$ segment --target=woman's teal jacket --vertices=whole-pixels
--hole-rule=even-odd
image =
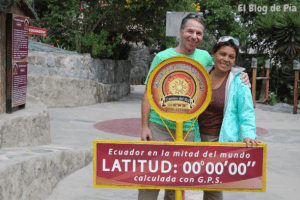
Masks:
[[[248,85],[245,85],[240,78],[241,77],[240,72],[244,71],[244,68],[238,67],[232,67],[227,80],[226,85],[225,92],[224,111],[224,115],[219,138],[219,142],[242,142],[244,138],[257,139],[256,132],[255,119],[255,115],[252,97],[251,92]],[[198,122],[195,123],[194,142],[201,142],[200,136]],[[210,72],[212,70],[213,66],[208,66],[206,71]],[[201,117],[201,113],[199,117]]]

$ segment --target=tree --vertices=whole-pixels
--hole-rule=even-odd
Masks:
[[[43,12],[44,16],[40,22],[40,26],[50,27],[49,35],[51,42],[60,46],[68,47],[73,50],[77,47],[77,51],[84,52],[97,52],[97,56],[104,57],[109,57],[114,52],[119,51],[118,44],[120,47],[120,40],[121,34],[127,42],[133,42],[137,43],[142,42],[148,46],[157,41],[162,50],[170,46],[175,43],[175,39],[171,38],[166,38],[165,34],[166,16],[166,11],[197,11],[200,6],[192,7],[194,1],[174,0],[173,1],[167,0],[118,0],[96,1],[95,0],[87,1],[63,0],[65,1],[55,0],[44,0],[48,5],[48,10]]]
[[[299,12],[286,12],[282,11],[278,12],[271,13],[263,18],[257,19],[257,32],[260,36],[258,40],[263,48],[268,48],[270,55],[277,63],[281,63],[281,67],[277,72],[274,68],[271,69],[272,77],[270,86],[277,96],[278,101],[283,101],[287,103],[293,103],[293,89],[294,73],[292,64],[294,59],[300,60],[299,54],[300,52],[300,16]]]
[[[257,21],[257,32],[260,36],[260,39],[264,41],[264,46],[268,45],[270,50],[271,56],[282,62],[287,62],[292,63],[297,54],[299,56],[300,46],[300,16],[299,12],[284,12],[280,12],[272,13],[264,18],[262,18]]]

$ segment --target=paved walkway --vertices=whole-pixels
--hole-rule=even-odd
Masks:
[[[295,115],[286,113],[265,111],[261,109],[257,106],[255,110],[256,114],[256,126],[263,128],[260,130],[267,130],[268,134],[260,134],[259,139],[268,145],[267,150],[267,192],[262,193],[250,192],[224,192],[224,200],[251,200],[255,199],[272,200],[285,200],[296,199],[300,191],[299,187],[300,183],[300,172],[299,174],[300,162],[299,156],[300,148],[300,114]],[[131,135],[127,133],[123,135],[106,132],[102,130],[98,130],[96,125],[107,120],[126,119],[131,119],[134,124],[141,116],[141,103],[144,86],[134,86],[134,89],[129,96],[125,97],[118,102],[97,104],[97,105],[76,108],[54,109],[49,109],[51,121],[51,139],[53,145],[59,145],[88,147],[92,148],[93,140],[97,139],[106,140],[141,140],[138,134]],[[93,188],[93,163],[69,176],[59,183],[51,196],[46,200],[132,200],[137,199],[137,190],[133,189],[105,189]],[[186,191],[186,200],[202,200],[202,191]],[[163,199],[163,191],[160,192],[159,199]]]

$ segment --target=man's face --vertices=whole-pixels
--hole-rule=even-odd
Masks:
[[[198,21],[194,19],[189,19],[187,22],[185,27],[183,31],[180,29],[181,42],[180,49],[181,47],[181,52],[183,52],[188,55],[191,54],[193,54],[196,47],[201,44],[203,35],[204,26]]]

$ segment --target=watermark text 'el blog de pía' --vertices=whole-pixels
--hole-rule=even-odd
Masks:
[[[238,11],[241,12],[246,12],[248,8],[249,13],[250,12],[262,12],[263,15],[267,14],[268,8],[268,6],[258,6],[255,4],[249,4],[248,6],[245,4],[240,4],[238,7]],[[269,7],[269,10],[272,12],[279,11],[283,10],[285,12],[297,12],[297,7],[290,4],[285,4],[282,6],[274,4],[274,5]]]

